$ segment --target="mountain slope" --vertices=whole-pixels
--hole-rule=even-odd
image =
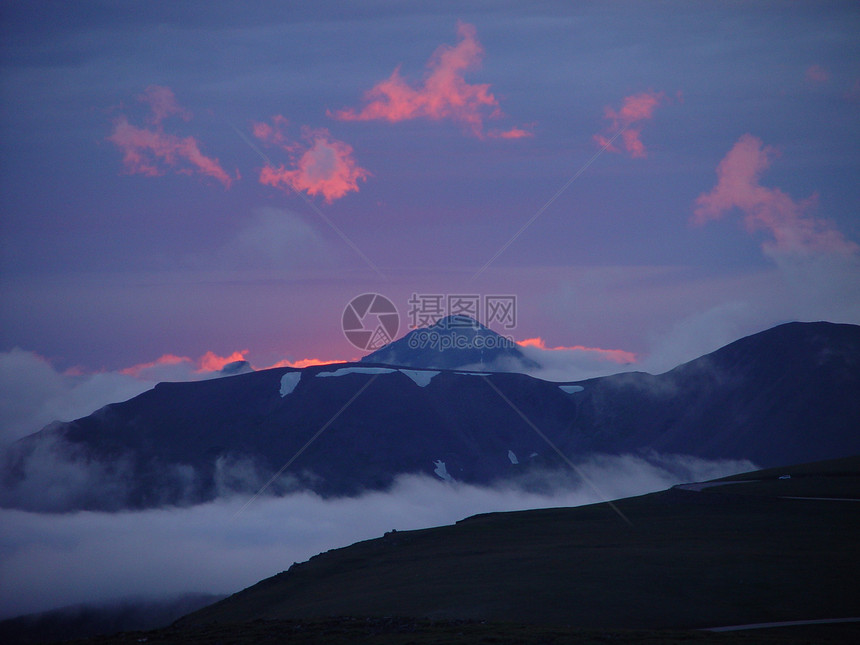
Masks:
[[[194,504],[234,491],[254,492],[295,455],[293,464],[268,490],[277,493],[303,488],[334,496],[387,487],[399,473],[447,474],[460,481],[486,483],[543,468],[565,467],[534,427],[574,461],[593,453],[675,453],[711,459],[748,459],[763,467],[860,454],[860,326],[823,323],[791,323],[748,337],[661,375],[626,373],[562,386],[514,373],[484,375],[443,370],[421,371],[366,364],[319,366],[302,370],[274,369],[201,382],[163,384],[127,402],[110,405],[80,420],[52,425],[16,443],[5,457],[0,490],[1,505],[41,510],[144,508],[166,504]]]
[[[624,522],[607,504],[473,516],[454,525],[417,531],[399,532],[324,553],[179,621],[180,626],[322,616],[409,616],[506,621],[586,627],[687,628],[855,616],[860,602],[860,557],[855,546],[860,517],[856,501],[782,499],[777,484],[793,485],[792,494],[803,491],[804,478],[831,481],[830,488],[843,491],[839,495],[860,499],[860,460],[859,456],[834,466],[824,463],[780,471],[800,480],[781,480],[775,475],[753,473],[749,478],[766,477],[762,493],[754,483],[707,488],[700,492],[680,488],[614,502],[631,523]]]

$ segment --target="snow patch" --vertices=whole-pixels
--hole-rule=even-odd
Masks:
[[[581,386],[577,385],[560,385],[559,388],[563,391],[567,393],[571,394],[583,391],[585,388]]]
[[[288,372],[283,375],[280,382],[280,396],[284,397],[292,393],[298,384],[301,378],[302,372],[298,371]]]
[[[511,463],[515,465],[520,463],[515,453],[511,450],[509,450],[508,453],[508,457]]]
[[[370,374],[374,375],[379,374],[383,374],[395,372],[397,370],[390,368],[364,367],[349,367],[345,368],[341,368],[333,372],[320,372],[315,375],[318,377],[337,377],[349,374]]]
[[[439,478],[445,481],[454,481],[452,476],[448,473],[445,462],[437,460],[433,462],[435,466],[434,472]]]
[[[456,373],[461,375],[478,376],[491,376],[492,374],[493,373],[485,372],[456,372]]]
[[[440,373],[439,371],[416,370],[399,369],[400,372],[408,377],[420,387],[426,387],[434,377]]]

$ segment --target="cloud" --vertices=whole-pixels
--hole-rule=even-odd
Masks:
[[[501,357],[490,363],[483,363],[461,367],[467,370],[472,369],[484,371],[525,373],[532,377],[550,381],[574,381],[614,374],[631,369],[638,359],[635,353],[618,349],[605,349],[582,346],[567,346],[547,347],[543,339],[536,337],[517,342],[518,350],[529,360],[540,367],[532,367],[513,357]]]
[[[200,359],[198,373],[218,372],[228,365],[232,363],[245,361],[245,355],[250,351],[246,349],[241,351],[236,351],[227,356],[221,356],[211,351],[207,351]]]
[[[522,340],[517,343],[521,347],[536,348],[545,351],[559,352],[559,351],[592,353],[599,356],[604,359],[621,365],[633,363],[637,362],[637,356],[633,353],[625,350],[615,349],[605,349],[588,347],[579,345],[575,346],[565,346],[547,347],[545,341],[539,337]]]
[[[139,99],[149,105],[151,113],[147,120],[152,129],[141,128],[130,124],[126,115],[121,115],[114,120],[112,134],[106,139],[114,144],[123,152],[123,164],[128,174],[142,174],[148,176],[162,176],[169,167],[182,174],[191,174],[195,172],[215,178],[229,189],[233,179],[222,168],[217,158],[212,158],[203,154],[196,139],[190,136],[184,138],[165,132],[162,123],[165,118],[175,114],[187,121],[191,118],[191,113],[178,105],[171,90],[160,86],[149,86]]]
[[[47,360],[36,354],[16,348],[0,354],[0,445],[9,443],[38,430],[55,420],[71,420],[85,416],[108,403],[126,400],[151,388],[154,383],[141,381],[129,375],[118,373],[103,373],[87,375],[58,372]]]
[[[621,108],[617,111],[609,105],[604,109],[604,118],[611,121],[611,125],[601,134],[594,135],[594,142],[612,152],[622,151],[610,142],[619,129],[623,129],[621,136],[623,147],[633,158],[642,158],[647,157],[645,147],[640,138],[642,127],[639,123],[652,118],[656,108],[665,101],[665,94],[661,92],[648,91],[625,97]]]
[[[441,45],[433,54],[427,65],[427,71],[421,84],[414,86],[401,77],[399,65],[388,78],[378,83],[364,94],[365,105],[359,110],[347,107],[329,115],[344,121],[358,121],[381,120],[393,122],[422,118],[436,121],[448,119],[461,124],[475,136],[483,137],[484,119],[500,117],[502,113],[497,100],[490,90],[490,84],[469,84],[464,77],[465,73],[479,68],[484,51],[477,39],[475,26],[458,21],[457,28],[458,42],[455,46]],[[514,128],[496,136],[504,138],[514,138],[531,135],[523,129]]]
[[[293,361],[285,359],[277,362],[265,369],[286,367],[299,368],[299,369],[307,367],[325,365],[338,364],[348,362],[355,362],[359,359],[339,360],[334,359],[330,360],[326,360],[314,358],[307,358]]]
[[[827,83],[830,79],[830,73],[823,67],[820,65],[814,64],[807,67],[805,71],[805,77],[807,81],[813,84],[822,84]]]
[[[533,133],[527,130],[518,127],[514,127],[505,131],[493,131],[487,134],[491,138],[515,139],[533,137]]]
[[[366,180],[370,173],[356,163],[353,157],[353,148],[344,142],[334,139],[326,129],[302,128],[302,137],[307,144],[289,140],[284,131],[288,121],[282,116],[276,115],[271,125],[264,123],[253,123],[254,136],[268,144],[278,145],[291,154],[291,169],[282,164],[276,167],[268,163],[260,172],[260,183],[276,187],[283,186],[298,192],[304,191],[311,195],[322,195],[329,204],[351,192],[360,190],[357,182]]]
[[[41,429],[53,421],[69,421],[86,416],[108,404],[127,400],[152,388],[156,383],[164,381],[189,381],[222,376],[221,370],[230,363],[244,360],[248,350],[238,351],[223,357],[209,350],[197,360],[184,356],[166,354],[153,361],[143,363],[115,371],[85,374],[77,370],[61,372],[52,366],[49,361],[35,353],[16,348],[0,354],[0,447]]]
[[[718,183],[710,192],[701,194],[695,201],[693,222],[700,225],[722,217],[735,207],[744,213],[744,223],[749,231],[766,230],[774,239],[763,242],[763,250],[770,256],[823,254],[851,255],[856,253],[858,246],[845,238],[827,222],[807,214],[817,203],[816,195],[799,202],[777,188],[768,188],[760,184],[761,176],[778,152],[751,134],[743,134],[717,167]]]
[[[711,478],[754,469],[747,461],[707,461],[685,456],[648,455],[596,456],[579,464],[580,469],[598,487],[600,495],[569,472],[546,473],[539,488],[509,483],[490,488],[443,482],[424,476],[401,476],[388,492],[373,492],[350,498],[323,498],[310,493],[296,493],[283,497],[262,497],[239,513],[247,498],[239,496],[189,508],[154,509],[140,512],[45,514],[0,509],[0,618],[80,603],[95,603],[125,597],[163,597],[190,591],[232,593],[323,551],[381,535],[391,529],[408,530],[448,524],[477,513],[577,505],[664,489],[676,483]]]
[[[172,115],[176,115],[188,122],[192,117],[192,113],[188,110],[179,106],[172,91],[168,87],[152,85],[146,88],[143,94],[137,98],[142,102],[147,103],[150,107],[152,113],[146,122],[156,125],[160,124],[165,118]]]

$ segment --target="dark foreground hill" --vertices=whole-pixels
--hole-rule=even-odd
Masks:
[[[232,492],[252,493],[286,464],[290,465],[268,489],[274,493],[307,488],[324,495],[344,495],[388,487],[400,473],[422,473],[481,485],[565,466],[545,438],[574,462],[592,454],[657,453],[690,455],[707,459],[746,459],[765,467],[860,454],[860,326],[825,323],[791,323],[753,335],[661,375],[629,373],[565,384],[544,381],[521,374],[406,369],[361,363],[263,371],[199,382],[162,384],[127,402],[110,405],[71,423],[56,423],[16,443],[5,457],[0,480],[0,505],[38,510],[118,509],[201,503]]]
[[[447,527],[387,534],[383,537],[325,553],[180,620],[181,625],[346,615],[403,616],[501,621],[597,628],[698,628],[768,622],[853,617],[860,611],[860,551],[860,457],[781,471],[793,479],[779,479],[775,473],[765,473],[766,481],[716,486],[697,491],[677,487],[666,491],[592,506],[477,515]],[[829,499],[794,499],[816,496],[825,480]],[[784,484],[789,498],[781,496],[779,486]],[[804,481],[815,485],[807,492]]]
[[[747,474],[721,486],[680,488],[614,502],[629,522],[607,504],[475,516],[448,527],[394,533],[322,554],[177,621],[172,627],[157,632],[126,634],[96,641],[101,643],[168,642],[209,643],[291,642],[300,643],[702,643],[855,643],[860,635],[860,623],[820,624],[727,632],[673,631],[777,622],[856,618],[860,607],[860,554],[855,547],[860,530],[860,457]],[[824,493],[835,499],[808,499]]]

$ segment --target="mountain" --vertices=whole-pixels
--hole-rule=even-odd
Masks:
[[[503,336],[486,327],[470,317],[453,315],[441,319],[431,326],[414,329],[403,337],[362,358],[361,363],[384,364],[425,369],[472,369],[515,372],[538,368],[539,364],[524,355],[512,338]]]
[[[415,473],[479,484],[529,476],[554,467],[570,473],[544,437],[570,459],[580,460],[591,454],[656,453],[689,455],[709,459],[747,459],[764,468],[860,453],[860,326],[823,323],[789,323],[748,337],[661,375],[627,373],[561,385],[520,374],[410,369],[363,362],[294,369],[274,369],[197,382],[162,384],[128,401],[107,406],[82,419],[52,425],[12,444],[0,474],[0,505],[35,510],[120,509],[201,503],[232,492],[254,493],[289,461],[288,467],[267,490],[277,494],[305,488],[324,495],[349,495],[390,486],[398,474]]]
[[[189,629],[262,620],[306,619],[325,616],[407,616],[440,619],[479,620],[595,628],[683,629],[853,617],[860,602],[860,555],[855,544],[860,522],[860,457],[764,472],[755,472],[705,485],[681,487],[606,504],[477,515],[443,527],[412,531],[392,531],[381,537],[323,553],[184,618],[175,627]]]

